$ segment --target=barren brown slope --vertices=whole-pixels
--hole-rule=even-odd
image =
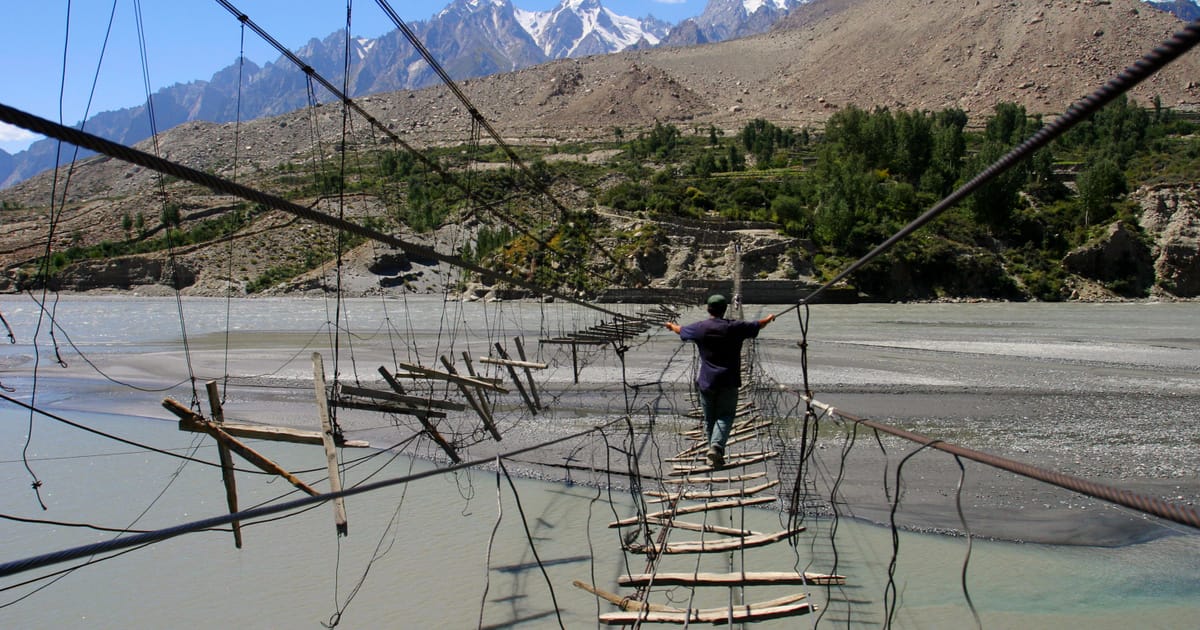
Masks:
[[[883,106],[937,109],[954,106],[982,114],[999,101],[1019,102],[1034,112],[1058,113],[1179,29],[1183,23],[1136,0],[1029,2],[962,2],[958,0],[819,0],[805,10],[795,13],[780,30],[763,36],[707,47],[656,52],[649,62],[665,70],[685,86],[709,95],[719,111],[740,105],[745,112],[801,121],[830,108],[852,104],[862,107]],[[1157,93],[1167,105],[1196,106],[1200,101],[1200,53],[1193,51],[1137,89],[1134,97],[1145,104]]]
[[[761,36],[703,46],[642,51],[558,62],[470,82],[467,92],[507,136],[569,139],[607,135],[614,127],[639,128],[659,121],[733,128],[760,116],[785,125],[817,124],[844,105],[938,109],[956,106],[983,117],[1000,101],[1018,102],[1034,113],[1059,113],[1178,30],[1183,23],[1136,0],[977,3],[952,0],[818,0],[797,10],[777,30]],[[1200,106],[1200,53],[1191,52],[1134,91],[1134,98],[1146,104],[1157,94],[1167,106]],[[435,129],[436,122],[413,120],[413,129]]]

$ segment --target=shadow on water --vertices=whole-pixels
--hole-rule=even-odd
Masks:
[[[539,564],[536,562],[523,563],[493,567],[493,570],[503,573],[518,573],[539,568]],[[542,561],[541,566],[556,566],[591,561],[591,556],[575,556]]]

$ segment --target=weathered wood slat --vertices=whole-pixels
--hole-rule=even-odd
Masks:
[[[685,612],[681,609],[670,606],[648,603],[628,597],[624,597],[604,590],[579,580],[574,580],[573,585],[583,590],[599,597],[626,611]]]
[[[350,409],[409,415],[421,418],[444,418],[448,416],[445,412],[410,407],[406,405],[396,404],[389,404],[382,402],[369,402],[343,398],[329,401],[331,405],[343,409]]]
[[[662,480],[662,484],[671,485],[689,484],[694,485],[703,485],[719,483],[723,484],[728,483],[737,483],[765,477],[767,474],[765,470],[741,475],[718,477],[709,476],[703,477],[686,477],[682,479],[668,479]]]
[[[660,519],[678,515],[755,505],[773,502],[778,498],[774,496],[768,496],[712,502],[699,505],[680,507],[676,509],[657,512],[645,515],[645,519]],[[635,516],[609,523],[608,527],[612,528],[639,524],[643,518],[639,516]]]
[[[733,458],[727,459],[724,465],[719,467],[714,467],[705,465],[692,467],[686,466],[677,466],[668,474],[671,476],[685,476],[693,474],[746,466],[770,460],[778,456],[778,452],[771,452],[762,455],[746,458]]]
[[[314,351],[312,358],[314,373],[314,385],[319,418],[322,428],[323,445],[327,459],[327,467],[331,493],[339,493],[342,489],[341,480],[337,457],[335,442],[335,434],[329,411],[322,355]],[[348,535],[348,525],[343,497],[337,497],[333,502],[335,526],[338,535],[343,536]]]
[[[522,368],[524,372],[534,404],[537,409],[543,409],[540,400],[535,382],[530,368],[526,366]],[[521,337],[513,337],[515,347],[517,348],[518,354],[522,363],[528,363],[528,360]]]
[[[479,357],[478,360],[482,363],[505,366],[519,367],[533,369],[548,369],[548,365],[543,363],[539,363],[524,361],[496,359],[489,357]]]
[[[502,437],[498,431],[491,416],[482,400],[482,393],[479,400],[475,398],[475,391],[463,384],[459,383],[455,385],[459,388],[461,393],[480,418],[484,425],[488,430],[496,441],[501,441]],[[449,374],[457,375],[457,371],[452,361],[443,354],[440,359]]]
[[[238,513],[238,501],[235,476],[230,448],[223,442],[217,439],[218,454],[221,465],[223,484],[226,491],[227,503],[230,514]],[[210,404],[210,410],[213,421],[219,425],[224,422],[223,411],[216,381],[207,381],[206,388]],[[240,520],[234,520],[231,524],[235,542],[235,548],[241,549],[243,544]]]
[[[693,455],[691,456],[677,456],[664,458],[664,461],[672,463],[680,463],[693,462],[703,460],[703,457]],[[765,454],[768,451],[746,451],[737,453],[734,457],[741,458],[746,458],[758,456]]]
[[[735,623],[743,623],[763,621],[807,614],[812,611],[811,604],[802,601],[804,594],[757,604],[708,609],[700,609],[676,612],[670,611],[628,611],[604,613],[599,616],[599,621],[607,625],[632,625],[640,623],[668,623],[682,625],[696,623],[724,624],[731,620]],[[786,603],[774,603],[785,599]]]
[[[323,445],[323,439],[320,432],[316,431],[264,425],[233,423],[227,421],[219,425],[223,432],[234,437],[315,445]],[[341,447],[354,448],[366,448],[370,446],[369,441],[339,439],[336,444]],[[207,432],[193,425],[181,423],[179,429],[184,431],[199,432]]]
[[[660,554],[717,553],[764,546],[780,541],[804,530],[801,528],[793,530],[782,530],[772,533],[754,533],[748,536],[736,537],[714,540],[680,541],[668,542],[664,544],[649,544],[633,543],[625,545],[625,549],[633,553],[643,554],[648,553]]]
[[[460,463],[461,459],[452,445],[449,444],[441,435],[436,428],[428,419],[428,415],[416,415],[417,419],[422,425],[425,431],[442,449],[455,464]],[[380,367],[379,371],[388,384],[399,391],[399,383],[390,375],[386,369]]]
[[[414,364],[400,363],[400,367],[412,373],[425,377],[457,383],[461,383],[479,388],[486,389],[500,393],[508,393],[508,390],[500,385],[500,381],[496,379],[470,378],[429,369]]]
[[[509,365],[506,368],[510,376],[520,395],[533,416],[538,414],[538,408],[527,392],[513,366]],[[499,342],[495,342],[494,347],[503,359],[507,361],[509,357],[507,353]]]
[[[730,536],[749,536],[754,534],[753,531],[707,524],[701,524],[667,518],[657,518],[651,519],[647,518],[645,522],[648,524],[675,529],[708,533],[713,533]]]
[[[269,473],[283,477],[294,486],[313,496],[321,493],[306,484],[288,471],[226,432],[225,427],[209,421],[182,404],[170,398],[165,398],[162,405],[178,417],[180,430],[207,433],[252,464]]]
[[[696,500],[733,497],[738,496],[752,496],[780,484],[779,480],[772,480],[756,486],[745,488],[736,488],[724,490],[696,491],[686,491],[679,493],[668,493],[660,491],[647,491],[643,493],[648,496],[657,497],[650,503],[684,500]]]
[[[676,573],[640,574],[620,577],[618,583],[624,587],[644,587],[652,584],[656,586],[755,586],[778,585],[838,585],[845,584],[845,576],[815,573],[779,572],[735,572],[731,573]]]
[[[414,396],[388,391],[384,391],[348,385],[339,385],[340,392],[345,395],[404,403],[412,407],[421,408],[441,409],[455,411],[461,411],[466,409],[465,405],[444,400]]]
[[[539,339],[539,344],[556,345],[606,345],[609,341],[587,340],[568,338],[553,338],[551,339]]]

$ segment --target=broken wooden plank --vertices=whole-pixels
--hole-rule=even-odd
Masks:
[[[677,466],[668,474],[671,476],[685,476],[697,473],[702,473],[752,465],[773,459],[778,456],[778,452],[770,452],[765,454],[747,458],[739,458],[735,456],[727,459],[723,466],[715,467],[705,465],[691,467],[687,466]]]
[[[216,439],[223,483],[226,491],[227,504],[231,514],[236,514],[238,510],[238,503],[235,474],[230,449],[228,445]],[[210,411],[214,422],[219,424],[224,422],[223,411],[217,386],[216,381],[209,381],[205,384],[210,404]],[[241,520],[235,520],[231,522],[235,543],[235,548],[242,548]]]
[[[782,530],[771,533],[753,533],[748,536],[740,536],[721,539],[715,539],[691,541],[678,541],[648,544],[636,543],[625,544],[625,549],[631,553],[646,554],[658,554],[719,553],[763,546],[780,541],[804,530],[801,528],[792,530]]]
[[[668,479],[662,480],[663,484],[671,485],[686,484],[703,485],[717,483],[738,483],[764,477],[768,474],[764,471],[753,472],[742,475],[719,477],[686,477],[682,479]]]
[[[444,418],[448,415],[444,412],[415,408],[399,404],[389,404],[382,402],[374,402],[360,401],[343,398],[330,401],[331,404],[339,408],[408,415],[424,418]]]
[[[529,367],[526,366],[522,368],[524,372],[534,404],[537,409],[543,409],[531,371]],[[514,337],[514,343],[517,349],[521,362],[528,363],[526,354],[521,337]],[[516,366],[509,366],[515,369]]]
[[[804,593],[755,604],[706,609],[694,609],[686,611],[652,611],[642,610],[602,613],[599,617],[599,621],[607,625],[631,625],[649,623],[669,623],[683,625],[698,623],[725,624],[730,621],[734,623],[750,623],[806,614],[812,611],[811,603],[800,601],[805,598]]]
[[[685,500],[702,500],[718,498],[726,498],[738,496],[752,496],[780,484],[779,480],[772,480],[759,485],[747,488],[736,488],[724,490],[694,491],[686,491],[679,493],[669,493],[658,491],[647,491],[643,494],[657,498],[647,502],[652,503]]]
[[[845,585],[846,576],[806,572],[734,572],[732,573],[677,573],[639,574],[619,577],[618,583],[623,587],[666,586],[757,586],[780,585]]]
[[[470,377],[482,380],[491,380],[480,377],[477,373],[475,369],[469,352],[464,350],[461,354]],[[475,393],[477,393],[479,402],[482,408],[486,411],[489,418],[494,424],[495,419],[492,407],[490,405],[485,392],[480,391]],[[504,382],[498,378],[493,381],[497,384]]]
[[[510,366],[506,366],[511,378],[527,407],[530,411],[532,415],[537,415],[538,410],[530,396],[526,391],[519,378],[514,367]],[[497,342],[493,345],[503,360],[508,360],[509,356],[499,342]]]
[[[508,393],[508,390],[499,385],[499,381],[493,379],[471,378],[450,374],[425,368],[416,364],[399,363],[400,367],[412,373],[418,374],[424,377],[442,380],[469,385],[473,387],[495,391],[499,393]]]
[[[480,401],[476,400],[474,393],[471,389],[462,384],[456,384],[463,396],[481,419],[484,425],[488,430],[496,441],[501,441],[501,437],[490,415]],[[449,374],[457,375],[457,371],[452,362],[443,354],[440,359]]]
[[[425,432],[436,442],[455,464],[460,463],[461,460],[456,451],[441,435],[427,417],[422,415],[416,415],[417,418],[424,428]],[[387,383],[394,388],[398,388],[399,384],[382,365],[379,371]]]
[[[548,369],[548,365],[543,363],[538,363],[525,361],[496,359],[491,357],[479,357],[479,362],[495,365],[518,367],[530,369]]]
[[[683,612],[683,609],[657,604],[651,604],[628,597],[623,597],[609,592],[579,580],[574,580],[573,585],[613,604],[624,610],[642,611],[677,612]]]
[[[419,408],[431,408],[455,411],[462,411],[466,409],[465,405],[444,400],[414,396],[388,391],[383,391],[348,385],[339,385],[340,394],[403,403],[409,406]]]
[[[558,345],[607,345],[609,341],[589,340],[569,338],[554,338],[550,339],[540,339],[539,344]]]
[[[776,501],[778,497],[769,496],[765,497],[755,497],[714,502],[710,502],[700,505],[679,507],[673,510],[667,510],[648,514],[644,516],[635,516],[609,523],[608,528],[622,527],[639,524],[645,519],[660,519],[679,515],[747,506],[764,504]]]
[[[341,479],[338,464],[335,443],[335,433],[330,415],[326,393],[325,377],[322,357],[320,353],[314,352],[312,356],[314,375],[314,384],[318,414],[322,429],[323,443],[327,461],[327,467],[331,493],[339,493],[342,489]],[[344,536],[348,534],[348,525],[343,497],[339,496],[333,500],[335,527],[339,536]]]
[[[753,531],[707,524],[700,524],[668,518],[648,518],[644,521],[649,525],[656,525],[669,528],[690,531],[695,531],[705,533],[714,533],[729,536],[748,536],[753,535]]]
[[[225,421],[220,426],[223,432],[233,437],[314,445],[323,445],[323,440],[321,433],[316,431],[264,425],[237,423]],[[358,448],[366,448],[370,446],[369,441],[359,440],[347,440],[338,438],[337,443],[339,447]],[[202,432],[207,432],[194,425],[181,423],[178,428],[183,431]]]
[[[283,477],[294,486],[314,496],[321,494],[269,459],[226,432],[225,428],[209,421],[180,403],[170,398],[165,398],[162,405],[180,419],[179,426],[181,430],[207,433],[226,445],[235,453],[266,472]]]

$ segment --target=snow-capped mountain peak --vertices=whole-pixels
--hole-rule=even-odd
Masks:
[[[669,24],[650,18],[640,19],[620,15],[602,6],[600,0],[563,0],[559,6],[549,11],[538,12],[515,9],[516,19],[549,58],[574,57],[620,51],[636,46],[643,42],[652,46],[661,41],[669,29]]]

